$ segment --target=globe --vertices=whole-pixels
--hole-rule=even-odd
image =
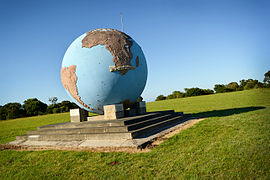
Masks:
[[[68,48],[63,58],[61,70],[61,80],[65,90],[74,102],[80,107],[91,112],[102,114],[104,113],[103,108],[104,105],[117,104],[121,103],[126,107],[132,106],[140,96],[144,89],[147,78],[147,66],[144,54],[141,48],[131,37],[124,33],[114,29],[95,29],[84,34],[75,39]]]

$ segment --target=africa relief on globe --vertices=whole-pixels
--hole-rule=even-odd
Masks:
[[[145,59],[140,47],[137,44],[131,37],[120,31],[112,29],[97,29],[87,32],[85,35],[79,42],[81,47],[76,46],[77,50],[71,45],[69,49],[70,53],[66,52],[61,69],[61,80],[64,87],[75,100],[82,106],[88,110],[95,112],[102,113],[104,104],[120,103],[125,101],[136,102],[136,100],[143,90],[146,82],[147,70]],[[101,64],[104,59],[108,59],[109,55],[106,54],[106,49],[112,57],[113,66],[111,65],[105,69],[111,73],[118,72],[120,76],[128,76],[124,79],[114,74],[113,79],[108,76],[107,72],[100,75],[93,76],[87,75],[95,71],[99,73],[105,71],[99,66],[95,66],[90,61],[100,61],[97,63]],[[86,83],[81,82],[82,92],[96,93],[96,96],[99,96],[99,99],[91,97],[87,94],[84,99],[80,94],[78,87],[78,80],[80,77],[76,74],[81,68],[81,76],[87,76],[89,80],[92,79],[92,87]],[[134,88],[138,88],[138,92],[132,94],[125,92],[125,87],[127,88],[134,85]],[[144,67],[135,74],[135,68],[139,70],[140,63],[140,59],[143,59],[143,63]],[[91,53],[80,52],[80,49],[92,49]],[[75,61],[68,66],[64,64],[65,58],[69,61]],[[134,71],[134,73],[127,75],[129,71]],[[82,66],[78,68],[77,62]],[[83,71],[85,67],[89,68],[87,70]],[[106,89],[112,89],[110,93]],[[82,56],[84,60],[79,61]],[[102,88],[99,82],[103,83]],[[106,79],[111,79],[111,82],[110,82]],[[106,47],[103,51],[102,47]],[[73,58],[70,60],[69,56]],[[103,56],[107,57],[102,59]],[[115,87],[117,86],[123,86],[121,87]],[[90,56],[86,58],[85,56]]]

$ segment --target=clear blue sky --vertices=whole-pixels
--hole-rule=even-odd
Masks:
[[[196,87],[213,89],[214,84],[224,84],[234,81],[251,78],[262,81],[264,73],[270,70],[270,1],[266,0],[178,0],[173,1],[167,0],[139,1],[85,0],[23,0],[0,0],[0,106],[10,102],[22,102],[26,99],[35,97],[48,104],[48,97],[58,97],[59,101],[70,100],[63,87],[60,80],[60,70],[62,59],[66,50],[72,41],[82,34],[90,30],[98,28],[113,28],[121,30],[120,11],[124,17],[124,32],[131,36],[143,49],[148,65],[148,79],[146,87],[142,95],[146,101],[153,101],[155,97],[161,94],[167,95],[176,90],[182,91],[186,88]]]

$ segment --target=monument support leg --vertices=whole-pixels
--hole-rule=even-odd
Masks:
[[[142,102],[137,102],[136,105],[136,114],[139,115],[147,113],[146,112],[146,105],[145,101],[140,101]]]
[[[115,104],[111,105],[106,105],[102,108],[104,108],[104,119],[106,120],[110,120],[117,119],[123,117],[124,117],[124,111],[123,104]]]
[[[86,120],[88,115],[88,112],[87,111],[83,109],[78,108],[76,109],[70,109],[70,118],[71,122],[81,122]]]

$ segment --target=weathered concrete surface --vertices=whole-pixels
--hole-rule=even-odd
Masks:
[[[101,148],[121,148],[119,149],[111,149],[111,150],[116,151],[122,151],[121,147],[122,148],[128,147],[136,149],[145,147],[148,145],[153,145],[155,146],[159,144],[164,140],[178,132],[191,126],[204,119],[198,119],[190,117],[183,122],[150,136],[142,138],[127,139],[119,140],[95,140],[73,141],[42,141],[20,140],[16,140],[2,146],[7,146],[6,148],[22,149],[50,149],[77,150],[75,149],[82,150],[87,150],[87,148]],[[111,151],[108,149],[101,149],[101,151]],[[127,152],[130,152],[130,149],[127,149]],[[136,152],[138,151],[133,151]]]
[[[104,119],[107,120],[113,120],[118,119],[124,117],[124,111],[123,104],[114,104],[112,105],[108,105],[104,106]]]
[[[139,148],[143,148],[147,145],[151,144],[156,139],[168,133],[195,121],[190,115],[184,115],[182,113],[171,111],[163,111],[159,112],[152,112],[132,117],[128,117],[112,120],[100,120],[70,123],[63,123],[52,125],[42,126],[37,129],[39,130],[29,131],[27,135],[20,136],[19,135],[15,141],[3,145],[4,148],[23,149],[68,149],[73,150],[77,149],[98,148],[107,148],[108,152],[112,148],[118,148],[113,150],[115,151],[119,148],[126,148],[126,147],[135,149]],[[113,107],[117,110],[122,110],[122,108]]]
[[[136,105],[136,112],[138,115],[141,114],[145,114],[146,112],[146,102],[144,101],[140,101],[142,102],[137,102]]]
[[[70,109],[70,118],[71,122],[76,122],[74,123],[78,122],[82,122],[86,120],[88,115],[88,112],[85,110],[78,108],[76,109]]]
[[[87,121],[91,121],[104,120],[104,115],[96,115],[98,116],[87,117]]]

